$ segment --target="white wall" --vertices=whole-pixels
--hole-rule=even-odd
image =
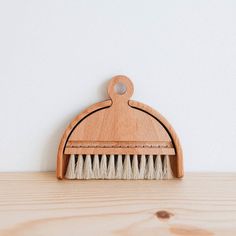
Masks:
[[[117,74],[127,74],[133,81],[135,88],[133,99],[146,103],[155,108],[165,116],[175,128],[181,140],[184,150],[186,171],[236,171],[236,46],[236,1],[188,1],[142,1],[132,0],[115,1],[105,0],[63,1],[59,0],[43,1],[14,1],[0,1],[0,157],[0,171],[34,171],[55,169],[57,148],[63,130],[73,117],[89,105],[107,98],[106,89],[108,79]]]

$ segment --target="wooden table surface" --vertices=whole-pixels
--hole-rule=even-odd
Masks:
[[[170,235],[185,236],[236,235],[236,173],[188,173],[183,180],[143,181],[103,181],[99,180],[81,181],[58,181],[55,177],[55,173],[0,173],[0,236],[28,235],[38,235],[56,236],[65,235],[86,235],[101,236],[112,235],[117,236],[122,235],[127,236]]]

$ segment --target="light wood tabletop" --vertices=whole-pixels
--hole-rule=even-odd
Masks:
[[[133,236],[164,235],[185,236],[236,235],[236,173],[189,173],[181,180],[162,180],[157,181],[143,180],[123,181],[119,180],[113,181],[91,180],[87,181],[71,180],[58,181],[52,171],[43,173],[0,173],[0,236],[43,235],[51,236],[70,235],[90,235],[97,236],[116,235]]]

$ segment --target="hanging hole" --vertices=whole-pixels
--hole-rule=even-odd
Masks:
[[[125,76],[121,75],[119,75],[112,78],[108,85],[108,94],[114,103],[118,98],[121,102],[121,100],[129,100],[133,93],[133,85],[129,78]]]
[[[119,83],[115,84],[114,88],[116,93],[120,95],[122,95],[126,92],[126,88],[125,84],[124,84],[120,82],[117,82]]]

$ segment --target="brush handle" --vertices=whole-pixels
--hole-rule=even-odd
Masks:
[[[134,89],[132,81],[127,77],[122,75],[119,75],[112,78],[108,85],[108,89],[107,89],[109,97],[110,97],[113,102],[113,103],[120,102],[127,102],[131,97],[134,91]],[[125,88],[125,89],[124,93],[120,93],[116,91],[116,86],[120,85],[119,84],[124,86]]]

